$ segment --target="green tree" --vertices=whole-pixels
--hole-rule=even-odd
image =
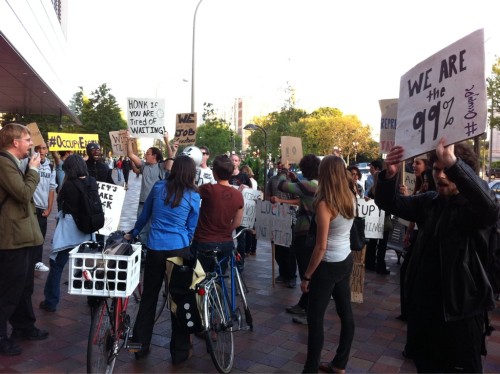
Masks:
[[[80,120],[83,125],[83,133],[99,134],[99,141],[104,153],[111,150],[111,144],[109,136],[109,132],[127,128],[127,122],[123,117],[119,106],[114,95],[111,94],[111,90],[105,83],[100,85],[97,89],[91,92],[89,97],[85,95],[83,87],[79,87],[81,90],[74,94],[70,102],[70,108]]]

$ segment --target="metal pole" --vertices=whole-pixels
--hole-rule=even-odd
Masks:
[[[262,129],[264,132],[264,148],[265,152],[264,169],[264,192],[263,190],[264,202],[266,199],[267,177],[268,169],[268,158],[267,139],[267,132],[263,129]]]
[[[493,139],[493,127],[492,127],[494,111],[494,103],[493,94],[492,96],[491,110],[490,129],[490,133],[489,152],[489,163],[488,168],[489,166],[489,172],[488,180],[490,183],[492,179],[491,177],[492,159]]]
[[[196,18],[198,9],[203,0],[200,0],[197,5],[195,11],[193,19],[193,23],[192,56],[192,65],[191,86],[191,113],[195,112],[194,106],[195,108],[195,92],[194,94],[195,86],[195,34]]]

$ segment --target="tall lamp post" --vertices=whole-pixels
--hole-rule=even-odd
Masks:
[[[195,35],[196,17],[198,9],[203,0],[199,0],[199,1],[195,9],[193,20],[193,29],[192,50],[192,65],[191,86],[191,113],[195,112],[194,106],[195,108],[195,95],[194,91],[195,87]]]
[[[244,130],[254,131],[258,129],[259,130],[263,131],[264,135],[264,150],[265,154],[264,167],[264,192],[263,190],[264,201],[266,198],[267,176],[268,165],[268,161],[267,140],[267,134],[266,130],[262,127],[254,124],[248,124],[244,126]]]

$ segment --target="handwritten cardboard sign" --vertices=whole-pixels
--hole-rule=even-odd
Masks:
[[[127,143],[126,138],[127,130],[120,130],[118,131],[110,131],[109,133],[113,156],[127,156]],[[137,138],[128,138],[132,145],[132,150],[134,154],[138,155],[138,149]]]
[[[377,239],[383,238],[385,212],[379,209],[378,207],[372,199],[366,201],[362,198],[357,199],[359,216],[365,217],[365,237],[368,239],[372,238]]]
[[[165,99],[149,98],[127,98],[127,116],[128,128],[130,131],[132,137],[163,138],[166,131],[164,120],[165,106]]]
[[[379,103],[381,111],[380,143],[380,153],[388,153],[395,144],[395,139],[397,123],[397,117],[398,99],[387,99],[383,100],[379,100]]]
[[[289,164],[294,163],[298,164],[303,156],[303,154],[301,138],[288,136],[281,136],[281,158],[283,163],[285,164],[288,162]]]
[[[35,147],[42,144],[44,140],[38,127],[36,122],[32,122],[26,126],[29,130],[31,135],[31,139]]]
[[[174,138],[174,141],[178,141],[181,146],[185,146],[195,144],[196,140],[197,117],[197,113],[181,113],[176,115],[176,130]]]
[[[242,191],[244,202],[244,210],[242,219],[241,226],[252,228],[254,227],[255,222],[256,204],[256,200],[260,199],[263,192],[249,188],[244,188]],[[237,188],[237,186],[234,187]]]
[[[397,117],[396,144],[403,146],[404,150],[404,159],[435,149],[441,137],[446,138],[446,144],[451,144],[480,135],[485,131],[487,116],[487,102],[485,76],[484,31],[480,29],[452,44],[418,64],[401,77]]]
[[[98,134],[83,134],[63,133],[59,133],[49,132],[47,145],[49,146],[50,151],[70,150],[77,151],[85,151],[88,143],[99,143],[99,138]]]
[[[125,191],[124,187],[116,185],[101,182],[97,182],[105,216],[105,222],[104,227],[99,230],[99,234],[106,235],[110,234],[118,229],[120,219],[125,196]]]
[[[257,200],[256,205],[256,212],[255,227],[257,239],[272,241],[277,245],[281,245],[286,247],[290,247],[292,239],[292,219],[295,209],[293,205],[278,203],[272,204],[268,201]]]

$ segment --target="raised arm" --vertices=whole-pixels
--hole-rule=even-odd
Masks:
[[[136,155],[133,152],[132,143],[130,140],[130,134],[128,130],[127,131],[125,137],[126,138],[127,146],[127,154],[130,159],[137,168],[139,168],[142,166],[142,162],[140,158]]]

